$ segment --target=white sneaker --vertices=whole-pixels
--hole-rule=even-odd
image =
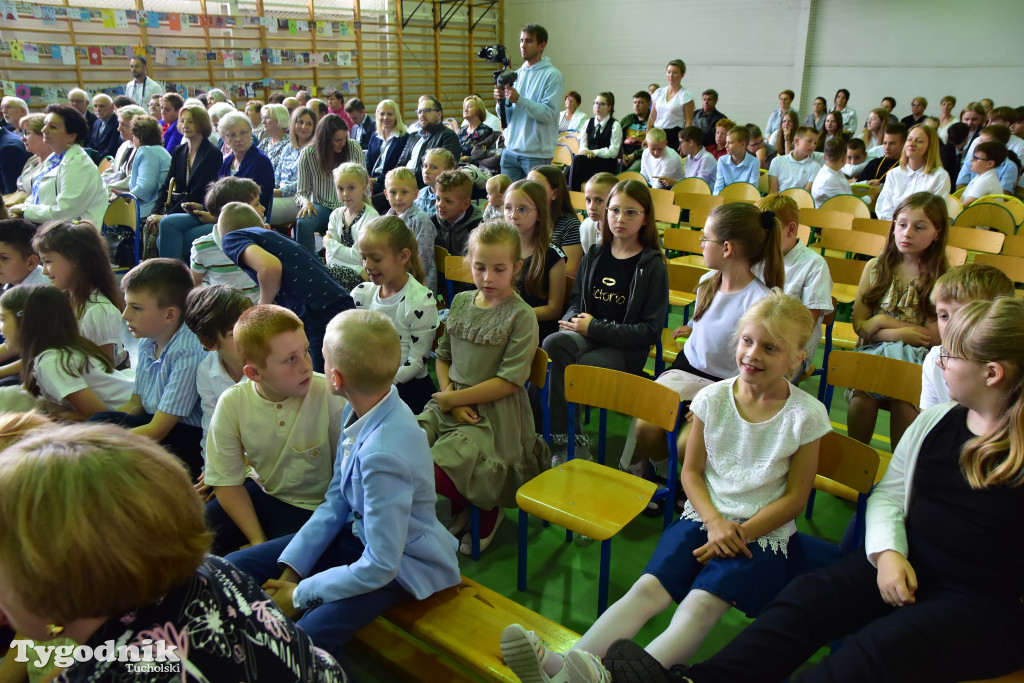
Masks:
[[[532,631],[528,631],[519,624],[512,624],[504,629],[501,638],[501,650],[505,664],[512,670],[522,683],[553,683],[564,680],[564,670],[554,677],[549,677],[544,670],[542,664],[546,649],[540,638]]]
[[[497,531],[505,517],[504,510],[500,510],[494,526],[489,535],[480,539],[479,549],[481,553],[488,548],[495,536]],[[472,556],[472,532],[465,534],[462,538],[460,543],[459,552],[464,555]]]
[[[600,658],[593,654],[582,650],[570,650],[565,657],[564,669],[567,674],[566,683],[612,683],[612,676],[604,667]]]

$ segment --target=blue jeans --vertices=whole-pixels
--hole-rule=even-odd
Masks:
[[[251,500],[259,522],[267,538],[271,539],[297,532],[312,514],[314,510],[309,510],[295,506],[272,496],[265,491],[253,479],[246,479],[244,487]],[[206,519],[208,528],[214,531],[215,535],[212,553],[221,556],[237,549],[249,541],[222,507],[218,500],[215,498],[206,504]]]
[[[355,633],[370,623],[379,615],[399,603],[414,598],[395,579],[381,588],[365,593],[322,604],[306,611],[296,622],[312,639],[315,645],[336,656]],[[294,536],[293,534],[230,554],[225,558],[260,583],[272,578],[277,579],[281,573],[277,560]],[[352,525],[347,523],[309,571],[309,576],[329,569],[354,564],[363,554],[365,549],[361,541],[352,534]]]
[[[210,233],[215,225],[205,224],[190,214],[184,213],[165,216],[160,222],[157,245],[160,256],[170,258],[178,258],[188,263],[192,242],[196,239]]]
[[[514,181],[526,178],[530,170],[537,166],[548,165],[552,162],[552,157],[530,157],[517,155],[506,148],[502,153],[500,162],[501,172],[506,175]]]
[[[320,204],[312,204],[317,215],[311,215],[298,219],[296,230],[296,241],[311,252],[314,252],[315,244],[314,233],[326,234],[328,222],[332,209]]]

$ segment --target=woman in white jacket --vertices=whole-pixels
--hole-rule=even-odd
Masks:
[[[42,139],[53,152],[42,163],[43,171],[34,179],[29,198],[23,203],[11,207],[10,212],[38,224],[56,220],[85,220],[100,228],[108,205],[106,189],[97,167],[81,145],[89,136],[86,119],[71,106],[52,104],[47,107]]]
[[[708,661],[686,668],[678,679],[699,683],[715,681],[782,681],[822,646],[841,638],[843,645],[801,676],[799,681],[959,681],[996,678],[1024,668],[1024,553],[1020,524],[1024,507],[1024,301],[1002,296],[994,301],[974,301],[956,313],[947,326],[939,359],[952,402],[927,408],[905,433],[882,480],[867,502],[866,556],[856,551],[823,570],[802,576],[792,581],[746,630]],[[611,646],[605,663],[617,681],[617,662],[636,666],[642,658],[631,644]],[[652,674],[643,680],[670,680]]]

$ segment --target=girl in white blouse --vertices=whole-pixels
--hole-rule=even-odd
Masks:
[[[948,173],[942,166],[939,154],[940,141],[934,128],[920,124],[910,129],[898,167],[889,171],[877,201],[875,209],[878,218],[882,220],[892,220],[894,209],[907,197],[918,192],[927,192],[944,197],[949,194],[951,182]]]

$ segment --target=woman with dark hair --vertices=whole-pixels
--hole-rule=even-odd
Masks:
[[[843,131],[851,134],[858,130],[858,120],[856,111],[851,107],[847,106],[850,95],[849,91],[844,88],[840,88],[835,95],[833,111],[841,114],[843,123]]]
[[[842,114],[834,110],[826,113],[824,127],[820,133],[817,151],[822,151],[827,140],[834,138],[839,138],[845,140],[849,140],[849,134],[844,131],[845,127]]]
[[[560,113],[559,122],[559,133],[569,130],[579,131],[586,118],[585,112],[579,110],[582,100],[581,94],[575,91],[570,91],[566,94],[565,101],[566,109]]]
[[[42,133],[44,143],[52,152],[41,164],[43,171],[34,178],[29,196],[24,203],[9,207],[11,217],[21,217],[38,224],[54,220],[67,220],[82,219],[100,229],[107,206],[107,190],[96,165],[81,146],[89,137],[89,130],[85,119],[74,107],[52,104],[46,108],[46,116]]]
[[[814,99],[812,112],[805,117],[803,124],[806,126],[813,127],[819,132],[823,129],[824,123],[824,117],[826,113],[827,104],[824,98],[820,97]]]
[[[172,153],[170,170],[164,180],[159,197],[166,197],[173,180],[175,186],[167,206],[161,201],[156,201],[155,212],[147,218],[147,230],[154,233],[166,218],[177,217],[190,218],[185,205],[203,204],[207,186],[217,179],[222,159],[219,150],[209,139],[212,129],[212,123],[205,108],[198,105],[186,105],[180,110],[177,125],[184,140]],[[205,229],[201,224],[193,224],[192,233],[184,235],[182,239],[190,245],[193,240],[202,235]]]
[[[610,92],[601,92],[595,98],[593,105],[594,116],[586,123],[581,135],[579,152],[574,158],[569,174],[569,188],[577,192],[589,178],[600,172],[615,173],[618,169],[618,163],[622,142],[622,129],[620,123],[612,117],[614,110],[614,95]]]
[[[297,242],[311,251],[315,251],[315,233],[323,234],[327,231],[328,220],[332,211],[341,206],[333,178],[334,169],[344,163],[350,162],[364,164],[366,159],[360,145],[349,137],[349,128],[342,118],[333,114],[328,114],[318,121],[313,141],[299,155],[299,176],[296,197],[298,207]]]

